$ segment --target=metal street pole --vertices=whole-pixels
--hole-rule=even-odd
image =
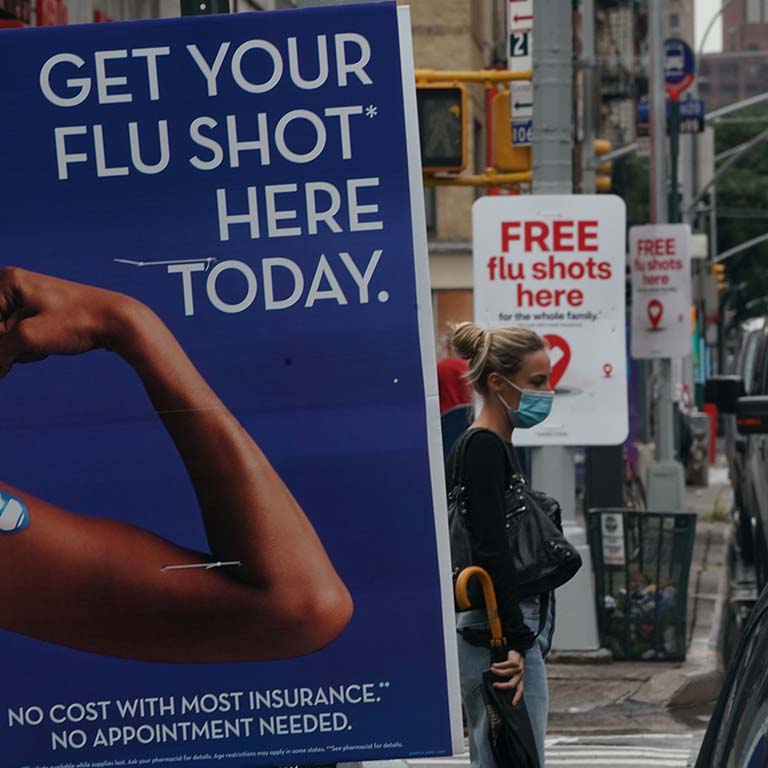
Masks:
[[[536,0],[533,36],[533,194],[572,194],[572,21],[570,11],[563,13],[563,0]],[[566,535],[581,553],[584,565],[576,576],[558,591],[558,621],[553,643],[556,648],[572,650],[597,649],[599,645],[591,570],[591,559],[584,529],[576,520],[576,509],[574,448],[565,446],[532,449],[532,485],[560,500],[563,511],[563,524]]]
[[[649,0],[648,6],[650,75],[649,82],[649,102],[650,112],[649,129],[651,160],[650,209],[651,223],[665,223],[667,219],[666,196],[666,151],[665,144],[666,130],[663,35],[662,0]]]
[[[581,0],[581,39],[582,49],[581,54],[583,105],[581,157],[582,171],[581,192],[585,194],[591,194],[595,192],[595,154],[594,150],[595,132],[595,69],[596,65],[595,54],[595,17],[594,0]]]
[[[651,149],[651,222],[655,224],[668,223],[666,184],[666,119],[664,63],[664,40],[662,8],[662,0],[648,0],[649,47],[650,67],[649,90],[650,120],[649,128]],[[672,392],[672,370],[671,359],[660,359],[655,367],[657,374],[657,386],[655,430],[656,460],[648,470],[648,504],[650,509],[665,510],[683,509],[684,504],[684,479],[682,466],[674,460],[674,414]],[[671,195],[676,198],[678,189],[673,185]],[[677,182],[677,172],[673,171],[673,183]]]
[[[596,69],[595,46],[595,0],[581,0],[580,10],[581,32],[581,54],[580,58],[582,91],[581,186],[582,194],[595,194],[595,157],[594,144],[596,136],[596,100],[595,77]],[[590,446],[586,451],[584,509],[602,507],[617,507],[623,505],[623,446]]]
[[[680,208],[678,186],[679,182],[678,177],[678,167],[680,136],[679,130],[680,122],[680,107],[678,98],[671,99],[670,110],[670,118],[669,122],[670,130],[670,181],[668,215],[670,223],[680,223]]]

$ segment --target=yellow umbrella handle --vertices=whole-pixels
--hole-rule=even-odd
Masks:
[[[468,610],[471,606],[467,591],[468,583],[471,578],[476,577],[480,580],[488,616],[491,633],[491,645],[495,647],[505,645],[506,641],[502,633],[502,629],[494,586],[491,578],[486,570],[478,566],[470,566],[463,569],[458,575],[455,586],[455,593],[457,602],[460,608]]]

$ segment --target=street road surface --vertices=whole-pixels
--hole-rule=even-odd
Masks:
[[[586,736],[548,736],[546,742],[546,768],[556,768],[560,766],[609,766],[613,768],[647,767],[660,768],[686,768],[694,765],[703,736],[703,730],[698,732],[669,734],[657,733],[622,735]],[[467,753],[460,756],[445,758],[431,758],[407,761],[408,768],[464,768],[469,765],[469,757]]]

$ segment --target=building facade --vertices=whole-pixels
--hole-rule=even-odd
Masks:
[[[766,91],[768,87],[768,50],[761,51],[740,51],[709,54],[704,55],[699,65],[698,87],[700,96],[705,99],[708,110],[744,99]]]
[[[489,67],[506,66],[506,21],[504,0],[410,0],[397,0],[411,8],[415,64],[417,68],[444,70],[477,70]],[[471,211],[474,200],[486,191],[463,187],[425,187],[430,269],[438,360],[446,354],[445,341],[450,323],[472,319],[472,240]],[[468,173],[482,173],[488,165],[488,126],[485,91],[481,85],[468,85]]]
[[[768,80],[768,0],[733,0],[723,11],[722,52],[705,55],[699,65],[699,92],[707,101],[708,108],[714,108],[738,101],[766,91]]]
[[[733,0],[723,11],[722,36],[722,49],[724,53],[768,50],[768,0]]]

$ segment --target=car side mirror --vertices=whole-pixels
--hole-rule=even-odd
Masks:
[[[736,409],[736,422],[738,431],[742,434],[768,434],[768,396],[752,396],[739,399]]]
[[[716,404],[719,413],[732,414],[736,413],[736,402],[745,395],[744,383],[741,377],[733,375],[719,375],[707,379],[705,386],[704,401]]]

